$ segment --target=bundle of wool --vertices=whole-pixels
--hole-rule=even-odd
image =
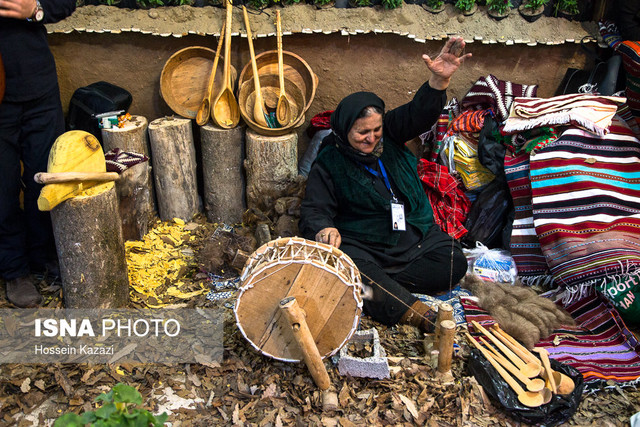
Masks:
[[[472,292],[478,299],[478,305],[492,316],[504,331],[524,344],[527,348],[532,349],[537,342],[547,337],[561,325],[575,325],[574,321],[566,311],[548,299],[540,296],[531,288],[523,286],[518,282],[514,285],[496,283],[484,280],[475,275],[467,275],[461,282],[461,286]]]

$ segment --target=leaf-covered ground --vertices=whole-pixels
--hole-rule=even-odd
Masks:
[[[224,359],[219,365],[185,364],[176,365],[146,364],[95,365],[91,364],[0,364],[0,425],[48,425],[66,411],[82,412],[94,408],[93,398],[120,382],[135,386],[142,394],[145,408],[157,413],[167,411],[172,426],[251,425],[259,426],[300,425],[349,426],[355,425],[502,426],[518,425],[490,400],[466,370],[466,346],[461,342],[461,350],[453,361],[453,380],[440,380],[425,355],[424,338],[416,329],[406,326],[387,328],[364,317],[360,329],[377,328],[391,366],[391,378],[382,380],[352,378],[339,375],[337,367],[330,361],[326,363],[337,405],[323,404],[323,393],[318,390],[304,365],[279,362],[257,353],[238,331],[230,304],[231,299],[212,301],[205,297],[215,287],[210,276],[202,267],[198,256],[218,227],[200,218],[190,223],[158,223],[144,241],[127,243],[127,253],[132,285],[131,306],[216,307],[225,312]],[[567,425],[618,426],[629,425],[629,417],[640,410],[640,390],[612,387],[585,396],[577,412]],[[41,287],[46,296],[45,306],[62,307],[60,285],[43,279]],[[235,277],[238,272],[222,261],[218,280]],[[0,308],[11,307],[2,294]],[[221,251],[221,261],[229,258]]]

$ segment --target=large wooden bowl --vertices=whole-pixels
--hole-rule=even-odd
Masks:
[[[290,132],[304,123],[304,110],[306,107],[305,99],[300,89],[290,80],[285,77],[285,91],[290,103],[293,120],[288,125],[278,128],[271,128],[262,126],[255,121],[253,112],[255,99],[255,88],[253,78],[249,81],[244,82],[240,87],[238,95],[238,101],[240,109],[240,114],[247,125],[259,134],[269,136],[278,136],[286,134]],[[275,112],[280,91],[278,75],[266,75],[260,77],[261,91],[267,111]]]
[[[215,56],[215,51],[206,47],[192,46],[180,50],[174,53],[166,62],[161,73],[160,84],[160,91],[163,98],[170,108],[177,114],[186,118],[195,119],[200,105],[206,94],[209,77],[212,69]],[[223,60],[221,56],[217,68],[212,99],[214,99],[223,87]],[[231,80],[235,83],[237,72],[232,65],[231,70]]]
[[[306,61],[299,56],[291,52],[283,51],[283,64],[284,76],[298,87],[303,94],[306,101],[304,112],[307,111],[314,99],[318,83],[318,79]],[[270,50],[262,53],[256,56],[256,61],[258,72],[262,83],[262,76],[273,75],[278,76],[278,65],[277,50]],[[242,87],[242,83],[253,80],[253,72],[251,63],[247,63],[244,67],[240,75],[238,82],[238,87]]]

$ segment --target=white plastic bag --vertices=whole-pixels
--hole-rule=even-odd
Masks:
[[[514,285],[517,275],[517,268],[514,260],[507,251],[500,249],[489,249],[480,242],[476,242],[476,248],[465,251],[469,264],[469,268],[468,272],[476,275],[485,280],[495,282]]]

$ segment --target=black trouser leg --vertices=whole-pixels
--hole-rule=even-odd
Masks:
[[[47,170],[49,152],[54,141],[64,130],[64,120],[57,87],[56,90],[40,99],[23,103],[3,102],[0,106],[0,274],[8,280],[27,274],[30,267],[42,268],[47,261],[55,259],[55,249],[49,213],[38,211],[37,202],[42,185],[37,184],[33,179],[34,173]],[[21,186],[24,190],[24,210],[20,210],[19,195]],[[20,174],[20,159],[23,163],[24,169],[21,183]]]

